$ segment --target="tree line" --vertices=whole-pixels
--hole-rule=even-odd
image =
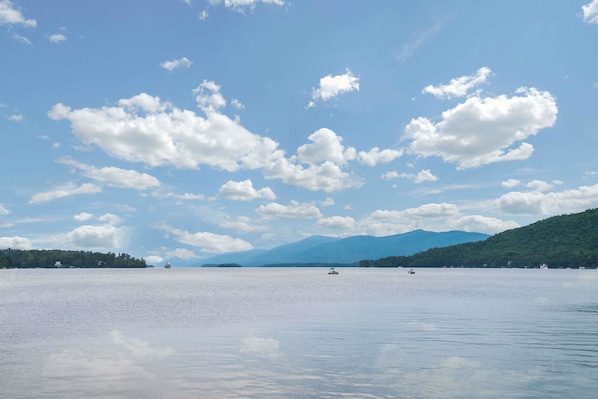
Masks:
[[[393,256],[375,260],[361,260],[359,266],[388,267],[402,266],[407,267],[505,267],[537,267],[542,264],[546,264],[551,268],[594,268],[598,267],[598,209],[592,209],[581,213],[556,216],[519,228],[506,231],[490,237],[483,241],[462,244],[440,248],[435,248],[409,256]]]
[[[136,258],[124,253],[115,254],[111,252],[105,253],[85,251],[45,250],[22,250],[10,249],[0,250],[0,268],[66,268],[70,267],[85,268],[143,268],[147,267],[146,262],[143,258]]]

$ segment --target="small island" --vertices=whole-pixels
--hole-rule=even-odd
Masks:
[[[136,258],[124,253],[116,254],[111,252],[105,253],[85,251],[51,250],[21,250],[8,248],[0,251],[0,269],[15,268],[147,268],[146,261],[142,258]]]

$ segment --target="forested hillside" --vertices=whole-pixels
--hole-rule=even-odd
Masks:
[[[432,249],[409,256],[395,256],[374,260],[362,260],[360,266],[404,266],[408,267],[427,266],[482,267],[537,267],[545,262],[550,268],[573,267],[597,268],[598,264],[598,208],[576,214],[556,216],[519,228],[506,231],[488,238],[483,241]]]
[[[35,267],[47,268],[77,267],[84,268],[145,268],[146,264],[145,260],[132,257],[127,254],[103,253],[84,251],[44,250],[24,250],[6,249],[0,251],[0,268],[37,268]]]

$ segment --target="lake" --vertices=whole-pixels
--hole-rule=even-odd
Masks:
[[[27,398],[457,398],[593,398],[598,390],[598,270],[480,269],[419,268],[412,276],[404,269],[337,268],[339,275],[328,275],[325,268],[154,268],[146,269],[66,269],[0,270],[0,390],[2,399]]]

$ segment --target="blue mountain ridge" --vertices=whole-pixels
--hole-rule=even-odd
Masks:
[[[436,247],[442,247],[469,242],[482,241],[489,237],[487,234],[461,231],[435,232],[420,230],[416,230],[406,233],[382,237],[378,237],[363,235],[344,238],[337,238],[321,236],[312,236],[294,243],[282,245],[269,250],[260,249],[222,254],[203,260],[203,265],[212,265],[234,263],[243,266],[258,266],[280,264],[311,263],[355,263],[367,259],[378,259],[390,256],[407,256]]]

